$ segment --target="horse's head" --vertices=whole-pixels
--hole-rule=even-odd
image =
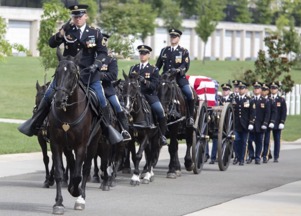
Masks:
[[[138,80],[138,73],[136,76],[133,72],[130,76],[128,76],[123,72],[124,79],[125,79],[123,87],[123,92],[124,104],[125,108],[129,113],[133,111],[134,109],[134,105],[138,97],[138,95],[140,92],[140,84]]]
[[[41,86],[37,80],[36,85],[36,89],[35,104],[34,112],[35,112],[40,103],[43,98],[48,87],[50,83],[50,82],[45,83],[47,84],[42,85]]]
[[[76,89],[79,78],[79,68],[78,64],[81,56],[81,50],[75,57],[69,56],[65,56],[67,57],[62,56],[61,52],[59,48],[57,48],[57,55],[59,62],[55,72],[56,87],[55,89],[56,91],[54,99],[55,106],[60,109],[66,110],[68,98],[71,97],[75,89]]]
[[[165,73],[161,75],[160,84],[158,90],[158,97],[159,97],[162,104],[163,108],[165,111],[166,112],[168,112],[169,106],[170,103],[174,103],[175,89],[174,90],[175,85],[177,85],[173,75],[172,75],[168,73]]]

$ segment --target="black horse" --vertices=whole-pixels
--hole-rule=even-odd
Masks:
[[[170,139],[170,146],[169,144],[168,149],[170,157],[169,169],[167,173],[167,178],[176,178],[181,175],[181,165],[179,160],[178,151],[178,140],[185,139],[187,147],[186,152],[184,159],[184,164],[187,171],[192,171],[195,165],[192,160],[191,153],[192,142],[193,132],[193,127],[186,127],[186,120],[187,113],[188,108],[185,102],[185,98],[177,84],[174,75],[166,73],[161,76],[160,85],[158,89],[158,95],[166,114],[168,123],[168,128],[166,136]],[[197,105],[197,96],[194,90],[192,88],[196,105]],[[195,118],[196,114],[196,109],[193,117]]]
[[[82,179],[82,165],[84,175],[90,174],[89,160],[91,166],[91,161],[94,156],[98,146],[98,141],[102,135],[99,122],[89,104],[88,91],[84,88],[79,80],[79,69],[78,65],[81,55],[81,51],[74,57],[69,56],[63,57],[59,48],[57,48],[57,54],[59,62],[55,72],[56,85],[54,98],[52,104],[51,110],[48,116],[49,120],[49,136],[55,169],[55,178],[57,191],[53,211],[54,214],[64,214],[63,199],[61,189],[63,177],[62,160],[62,154],[64,150],[70,171],[70,178],[68,188],[69,193],[73,196],[78,198],[75,204],[74,208],[80,210],[85,209],[85,184],[80,189],[79,185]],[[84,160],[88,162],[83,166]]]
[[[127,144],[128,149],[132,154],[132,159],[134,163],[134,170],[132,178],[130,183],[135,186],[140,184],[140,174],[139,165],[143,155],[143,152],[145,152],[146,162],[144,178],[143,177],[142,183],[147,184],[152,181],[153,181],[154,177],[153,169],[157,162],[160,149],[160,140],[159,142],[160,135],[158,127],[156,127],[152,112],[150,107],[144,96],[140,90],[140,83],[135,76],[128,77],[124,72],[123,74],[125,79],[123,88],[124,104],[126,110],[129,115],[130,129],[130,133],[133,139]],[[135,146],[135,140],[139,145],[137,153]]]

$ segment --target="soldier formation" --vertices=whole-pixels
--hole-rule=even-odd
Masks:
[[[219,105],[223,105],[226,101],[232,103],[234,110],[235,135],[234,146],[234,157],[233,164],[245,165],[243,163],[251,164],[255,159],[255,164],[268,163],[269,159],[274,158],[273,162],[278,162],[280,153],[281,133],[285,123],[287,112],[285,99],[279,94],[279,89],[282,85],[278,82],[273,82],[269,84],[258,82],[259,81],[252,83],[253,90],[251,97],[248,91],[249,84],[239,80],[232,80],[233,92],[230,94],[231,85],[227,83],[221,85],[222,89],[222,96],[219,97]],[[271,141],[271,132],[273,137],[274,151],[272,156],[270,147]],[[215,149],[214,144],[212,149]]]

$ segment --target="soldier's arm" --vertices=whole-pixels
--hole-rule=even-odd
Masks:
[[[151,81],[147,82],[147,87],[153,91],[155,91],[157,89],[159,82],[159,69],[156,67],[155,66],[151,75],[150,80]]]
[[[190,64],[190,60],[189,53],[187,49],[184,49],[184,51],[182,57],[182,63],[179,68],[181,69],[181,74],[183,75],[188,71]]]
[[[269,102],[270,102],[271,113],[270,118],[270,123],[275,123],[275,121],[277,114],[277,110],[276,103],[274,101],[270,100]]]
[[[115,58],[111,58],[111,60],[109,64],[108,65],[108,72],[105,72],[105,76],[104,80],[111,81],[117,80],[118,74],[118,67],[117,60]]]
[[[250,102],[250,106],[249,110],[250,109],[249,124],[254,125],[256,117],[256,105],[252,99]]]
[[[162,49],[156,63],[156,66],[160,72],[160,68],[161,69],[163,65],[163,61],[162,57],[163,55],[163,51],[166,49]]]
[[[96,33],[95,34],[96,42],[96,51],[97,55],[95,59],[94,64],[97,64],[99,68],[102,64],[102,59],[104,59],[108,54],[108,52],[105,41],[104,40],[102,34],[101,34],[99,29],[95,29]]]
[[[283,123],[284,124],[286,120],[287,114],[287,109],[286,102],[284,98],[281,98],[281,114],[280,123]]]
[[[264,120],[263,125],[268,126],[270,120],[271,114],[271,108],[269,100],[267,99],[265,102],[265,116]]]
[[[50,37],[49,42],[49,46],[52,48],[56,48],[56,47],[61,45],[64,41],[64,39],[60,32],[57,33]]]

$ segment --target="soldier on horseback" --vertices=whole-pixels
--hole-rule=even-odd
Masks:
[[[128,131],[129,129],[128,121],[117,96],[116,97],[116,92],[114,86],[113,88],[112,81],[116,81],[118,74],[118,70],[117,59],[111,56],[109,51],[109,55],[105,57],[106,58],[102,60],[102,66],[100,70],[100,80],[102,81],[102,85],[104,89],[106,98],[109,100],[115,111],[117,115],[118,120],[120,123],[122,127],[122,131],[121,133],[123,137],[124,141],[129,140],[131,140],[131,137]],[[108,34],[102,33],[103,37],[103,40],[107,43],[110,36]]]
[[[170,36],[171,46],[168,46],[162,49],[157,61],[156,65],[160,71],[163,65],[163,73],[169,73],[176,74],[176,80],[183,93],[186,97],[188,108],[188,118],[186,123],[187,127],[192,127],[194,123],[193,115],[194,111],[194,96],[189,84],[188,80],[187,80],[185,75],[189,68],[190,62],[189,54],[188,50],[180,46],[179,45],[180,37],[183,33],[179,30],[175,29],[170,29],[169,32]]]
[[[157,67],[150,65],[148,61],[150,56],[150,52],[152,51],[152,48],[146,45],[140,45],[136,48],[139,50],[140,58],[140,63],[135,65],[131,67],[129,75],[139,75],[138,78],[141,84],[141,91],[150,105],[152,110],[156,115],[158,119],[160,131],[161,131],[161,145],[167,145],[167,140],[165,136],[167,122],[164,110],[160,101],[157,95],[157,89],[159,82],[159,71]]]
[[[88,5],[74,5],[70,7],[72,19],[65,23],[59,31],[49,39],[49,47],[55,48],[59,46],[63,43],[64,45],[64,56],[76,56],[82,49],[82,56],[79,63],[80,71],[80,77],[83,83],[93,89],[96,93],[99,100],[103,119],[104,128],[108,128],[110,124],[109,118],[109,112],[103,88],[100,82],[100,76],[99,69],[103,66],[103,61],[107,55],[107,49],[105,41],[99,30],[89,26],[86,22],[88,18],[87,11]],[[42,124],[49,112],[51,103],[56,87],[56,81],[55,77],[46,92],[44,97],[41,102],[36,113],[30,119],[25,122],[18,128],[20,132],[28,136],[32,136],[37,134],[37,130]]]

